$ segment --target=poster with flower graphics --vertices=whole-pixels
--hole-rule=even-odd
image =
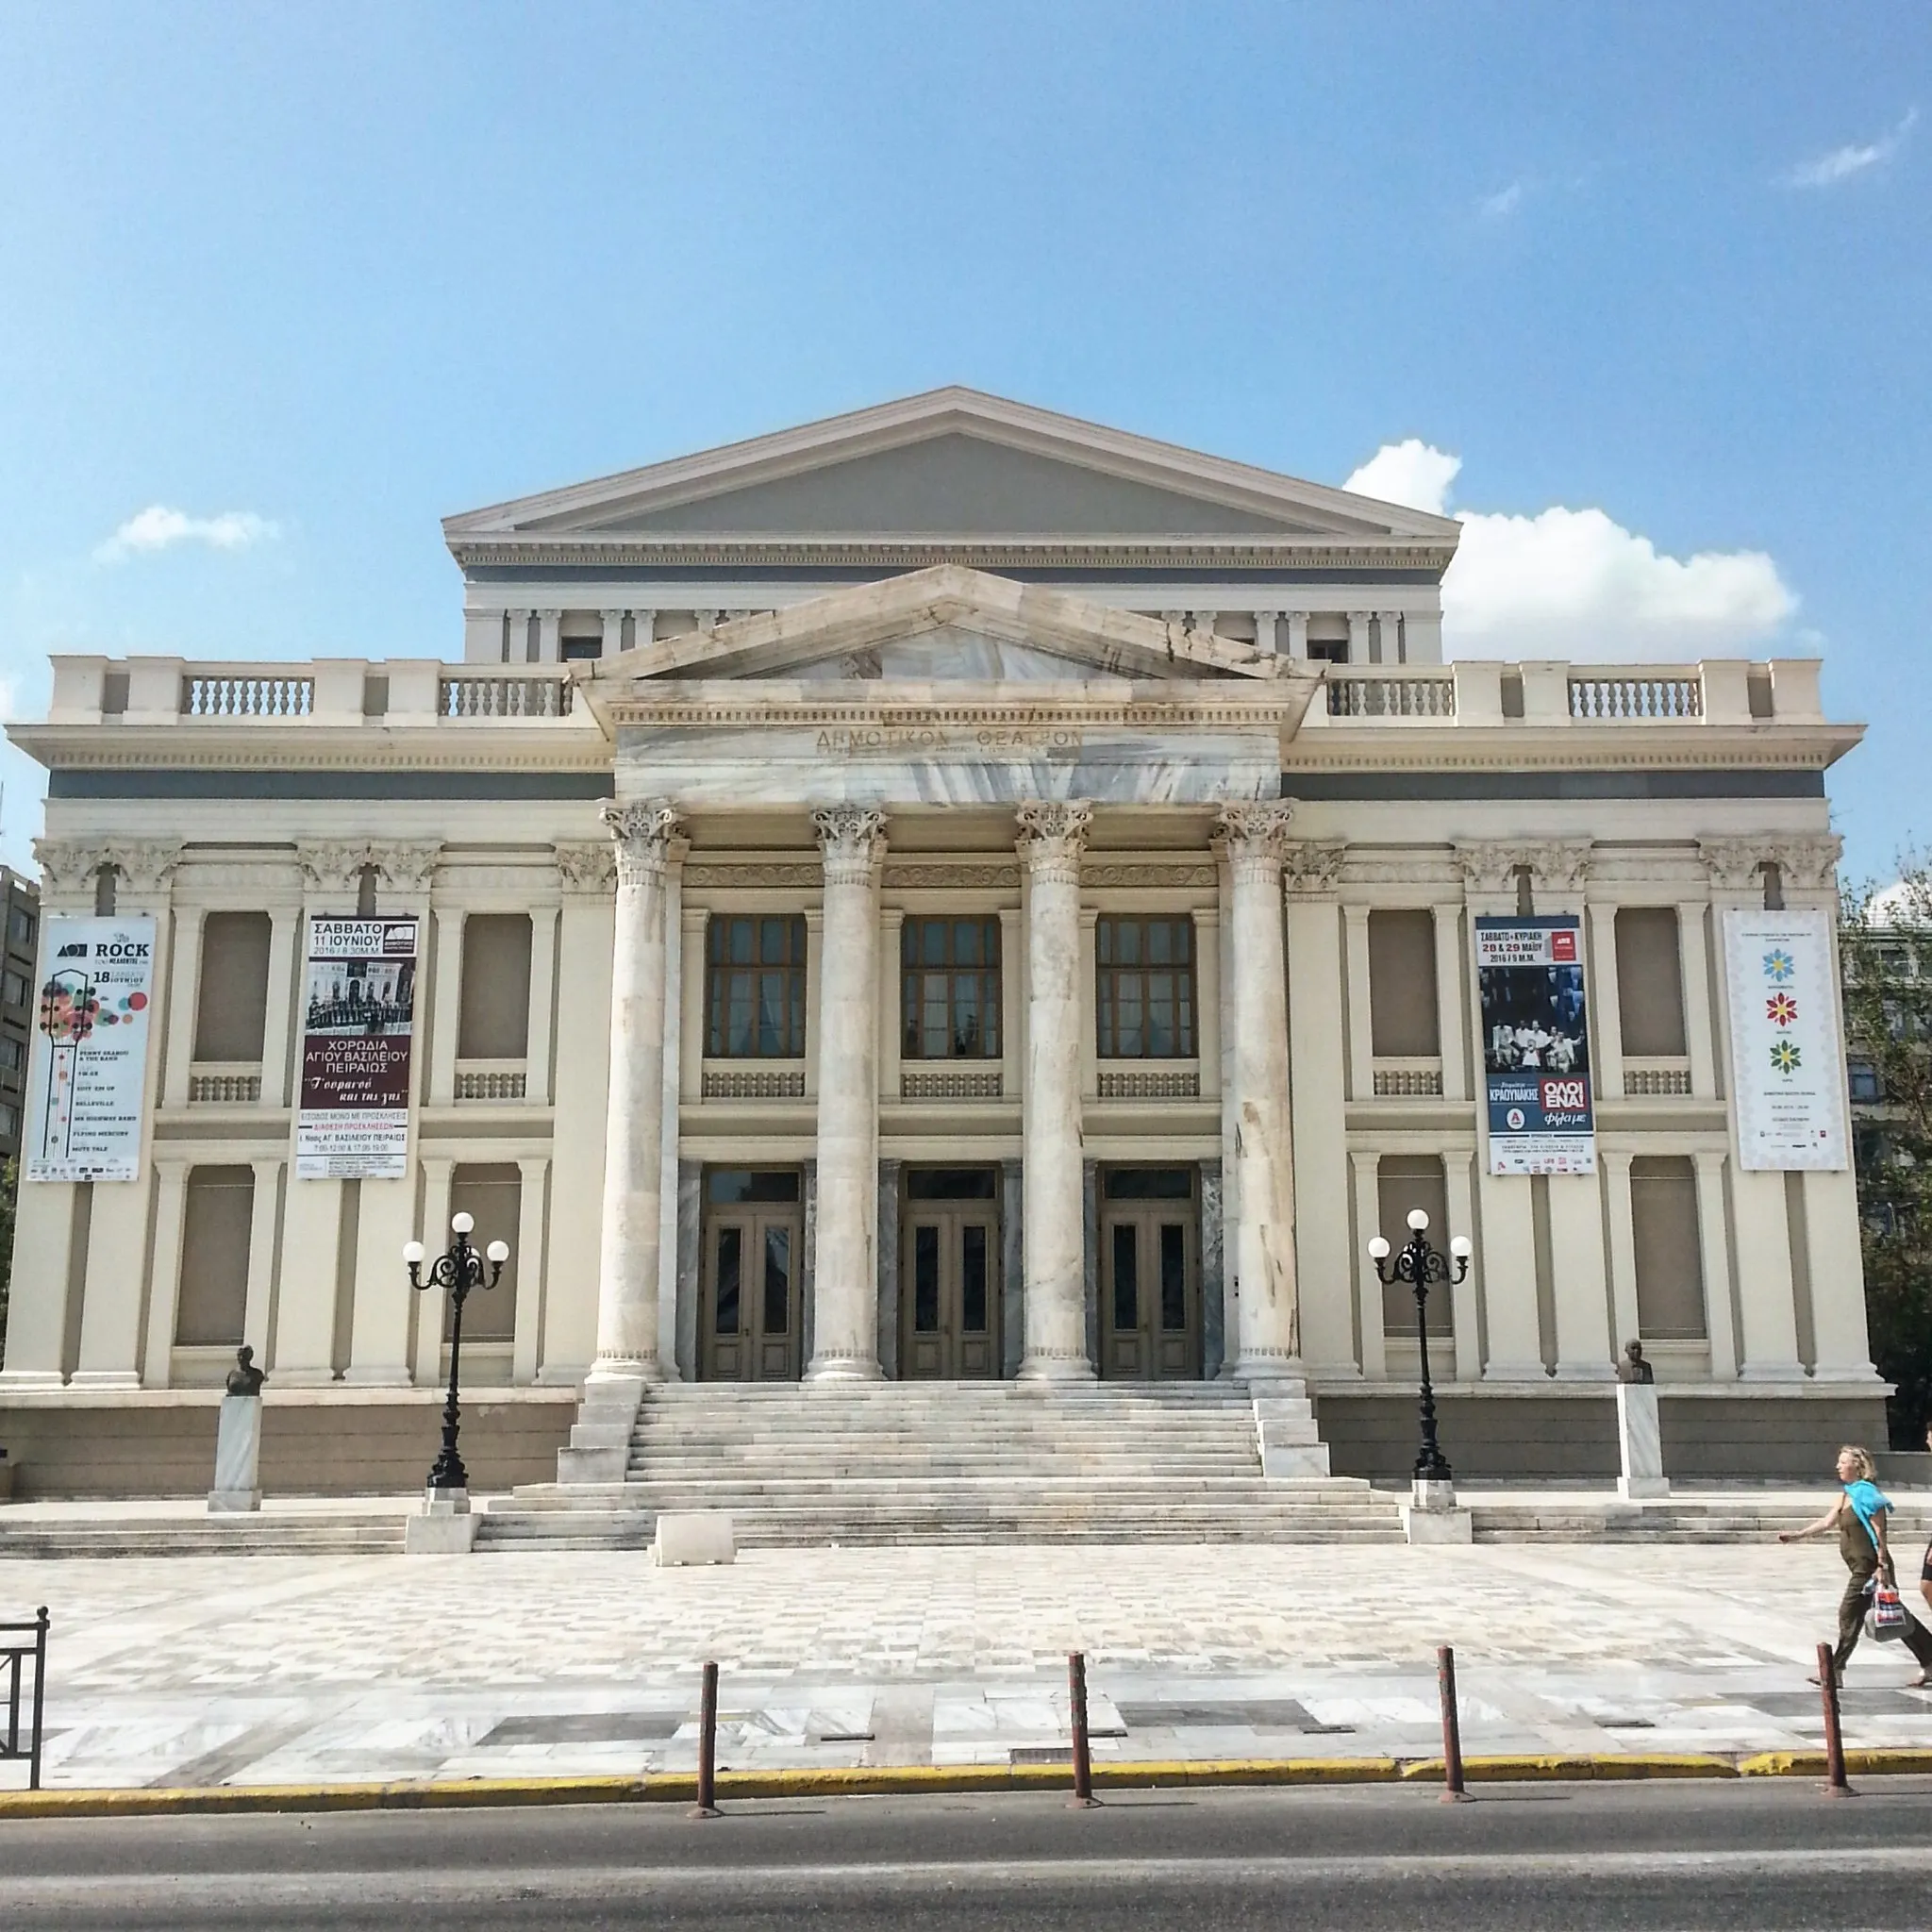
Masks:
[[[119,1181],[138,1178],[150,1030],[156,924],[153,917],[104,918],[50,913],[42,922],[44,948],[27,1085],[28,1121],[24,1174],[28,1181]]]
[[[1842,1170],[1848,1165],[1847,1105],[1830,922],[1825,912],[1730,910],[1724,914],[1724,943],[1740,1163],[1747,1170]]]

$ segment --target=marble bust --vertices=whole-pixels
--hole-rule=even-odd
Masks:
[[[1633,1339],[1625,1344],[1625,1359],[1618,1363],[1616,1372],[1619,1381],[1631,1384],[1651,1384],[1655,1382],[1654,1365],[1644,1357],[1641,1341]]]

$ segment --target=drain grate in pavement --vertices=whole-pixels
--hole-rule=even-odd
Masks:
[[[667,1711],[620,1711],[514,1716],[499,1722],[482,1740],[483,1747],[660,1740],[672,1739],[685,1720],[680,1714]]]
[[[1009,1762],[1013,1765],[1072,1763],[1072,1745],[1060,1746],[1013,1746],[1009,1752]]]
[[[1599,1727],[1610,1730],[1640,1729],[1656,1728],[1654,1721],[1646,1718],[1621,1716],[1598,1716],[1593,1720]]]
[[[861,1731],[826,1731],[816,1734],[811,1740],[821,1744],[834,1744],[870,1742],[874,1740],[874,1735],[871,1730]]]
[[[1128,1729],[1209,1727],[1247,1727],[1261,1731],[1293,1731],[1307,1735],[1346,1735],[1355,1732],[1354,1724],[1323,1724],[1298,1700],[1283,1700],[1217,1703],[1117,1703],[1116,1707]]]

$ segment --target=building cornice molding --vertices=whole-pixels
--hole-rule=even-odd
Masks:
[[[466,570],[497,568],[591,570],[840,568],[903,570],[951,564],[986,571],[1089,569],[1153,574],[1178,569],[1227,569],[1280,575],[1301,571],[1403,572],[1431,583],[1446,570],[1455,554],[1455,545],[1398,539],[1338,544],[1333,539],[1298,537],[1118,541],[959,538],[882,540],[860,537],[745,539],[741,537],[653,541],[631,537],[601,540],[575,534],[567,538],[501,537],[452,541],[453,558]]]

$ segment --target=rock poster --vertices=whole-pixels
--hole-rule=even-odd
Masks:
[[[1542,917],[1478,917],[1474,923],[1489,1120],[1491,1174],[1590,1174],[1596,1172],[1581,925],[1574,914]]]
[[[152,917],[103,918],[50,913],[43,919],[44,970],[41,982],[27,1095],[28,1118],[25,1174],[29,1181],[112,1181],[136,1179],[140,1174],[142,1122],[149,1045],[156,924]]]
[[[1746,1170],[1843,1170],[1848,1164],[1845,1076],[1840,1050],[1830,923],[1825,912],[1728,910],[1724,916],[1724,941],[1740,1163]]]
[[[401,1178],[407,1174],[413,1015],[420,922],[408,916],[374,918],[313,917],[309,920],[304,999],[303,1039],[296,1129],[297,1178]]]

